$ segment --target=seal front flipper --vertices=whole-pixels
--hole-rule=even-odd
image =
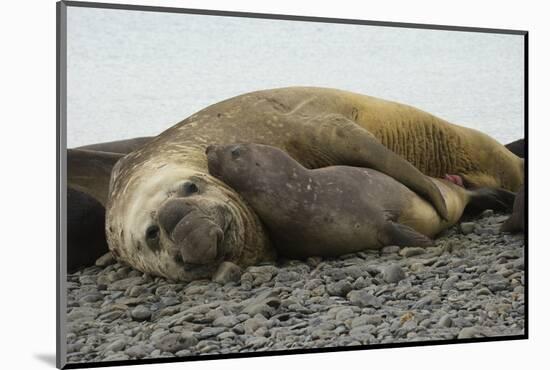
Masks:
[[[312,152],[320,153],[336,162],[335,164],[372,168],[392,177],[428,200],[434,207],[443,219],[449,220],[448,212],[445,201],[439,189],[433,181],[405,159],[384,146],[378,139],[368,131],[340,114],[326,114],[314,118],[305,125],[306,130],[304,134],[309,142],[309,148],[305,148],[302,142],[300,150],[308,149]],[[292,148],[287,151],[292,154]]]
[[[105,207],[109,192],[109,185],[111,173],[114,166],[120,158],[124,157],[124,154],[118,153],[105,152],[82,149],[67,149],[67,180],[68,186],[91,196],[101,203]]]
[[[379,242],[384,246],[392,245],[403,246],[411,246],[428,247],[434,245],[434,241],[428,237],[420,233],[408,226],[394,222],[388,221],[386,226],[381,230],[379,231],[378,236]]]

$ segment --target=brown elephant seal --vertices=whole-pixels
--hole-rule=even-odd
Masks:
[[[235,191],[208,173],[205,150],[208,145],[250,142],[270,145],[283,149],[306,168],[317,168],[332,165],[348,165],[373,168],[394,178],[431,202],[441,216],[448,217],[445,203],[437,186],[423,174],[439,177],[449,174],[461,175],[466,185],[500,187],[515,190],[523,181],[523,162],[490,137],[477,131],[456,126],[410,106],[334,89],[303,87],[294,87],[255,92],[235,97],[208,107],[177,124],[118,161],[112,172],[106,209],[106,229],[109,246],[113,254],[141,271],[178,280],[191,280],[210,276],[221,261],[227,260],[244,267],[273,257],[273,250],[264,228],[257,216]],[[90,186],[96,189],[106,189],[106,178],[103,184],[93,181]]]
[[[521,232],[525,232],[525,196],[524,185],[522,185],[515,198],[513,206],[512,214],[503,224],[501,228],[502,231],[514,233]]]
[[[506,148],[516,155],[521,158],[524,158],[525,154],[525,146],[524,139],[519,139],[505,145]]]
[[[449,220],[442,219],[432,205],[393,178],[375,170],[348,166],[334,166],[310,170],[301,165],[280,149],[270,146],[255,144],[235,144],[233,145],[209,146],[207,152],[209,172],[238,192],[251,206],[270,231],[277,252],[289,257],[300,258],[316,255],[335,256],[367,249],[379,249],[388,245],[411,246],[429,246],[434,243],[430,238],[457,222],[462,215],[466,205],[473,201],[479,207],[510,209],[514,194],[504,190],[482,188],[475,190],[469,190],[442,179],[432,179],[443,195],[449,215]]]
[[[105,234],[105,209],[96,199],[87,194],[69,187],[67,190],[67,272],[72,273],[76,271],[80,268],[92,265],[97,259],[108,251],[108,247]]]

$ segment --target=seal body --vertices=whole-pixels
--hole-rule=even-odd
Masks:
[[[75,188],[80,190],[86,186],[77,186],[81,178],[106,195],[106,230],[108,243],[113,254],[141,271],[185,281],[211,276],[217,266],[224,260],[244,266],[274,257],[273,249],[264,228],[257,216],[235,191],[208,173],[205,150],[208,145],[252,142],[275,146],[285,151],[306,168],[346,165],[373,168],[394,178],[430,202],[443,218],[448,217],[445,203],[438,187],[426,175],[440,177],[446,174],[456,174],[463,177],[467,186],[486,186],[516,189],[523,182],[522,161],[491,138],[477,131],[456,126],[409,106],[333,89],[296,87],[255,92],[235,97],[208,107],[170,128],[118,161],[112,170],[109,184],[97,184],[96,177],[74,176]]]
[[[105,209],[96,199],[87,194],[69,187],[67,190],[67,269],[69,273],[76,272],[79,268],[91,265],[95,262],[97,258],[108,252],[108,247],[105,235]]]
[[[431,237],[458,221],[467,204],[473,199],[472,192],[443,179],[432,179],[440,190],[446,203],[449,217],[444,221],[431,204],[396,180],[376,170],[345,166],[334,166],[311,170],[305,168],[280,149],[259,144],[237,144],[233,145],[213,146],[207,148],[208,164],[210,173],[232,187],[249,203],[269,229],[278,252],[290,257],[305,257],[313,255],[334,256],[366,249],[378,249],[388,245],[413,246],[428,246],[433,244]]]
[[[503,224],[501,228],[502,231],[515,233],[518,232],[525,232],[525,194],[524,185],[522,185],[515,198],[513,206],[513,210],[511,215]]]

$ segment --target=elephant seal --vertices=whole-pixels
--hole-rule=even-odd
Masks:
[[[515,198],[513,206],[512,215],[503,223],[501,227],[501,231],[516,233],[517,232],[524,232],[525,228],[525,196],[524,185],[522,185]]]
[[[521,158],[524,158],[525,154],[525,146],[524,139],[519,139],[517,140],[505,145],[506,148],[516,155]]]
[[[113,254],[141,271],[177,280],[187,281],[211,276],[221,261],[227,260],[243,266],[253,264],[275,257],[264,227],[257,216],[235,191],[208,173],[205,150],[208,145],[250,142],[270,145],[283,149],[306,168],[317,168],[332,165],[347,165],[373,168],[392,177],[427,199],[443,217],[448,217],[444,201],[439,189],[426,175],[440,177],[450,174],[461,176],[467,186],[489,186],[516,190],[523,181],[523,162],[490,137],[477,131],[454,125],[410,106],[334,89],[307,87],[293,87],[254,92],[238,96],[210,106],[182,121],[116,162],[110,177],[74,178],[88,181],[81,188],[91,187],[90,192],[106,192],[106,229],[108,244]],[[112,158],[104,158],[108,167]]]
[[[87,194],[69,187],[67,190],[67,270],[70,274],[76,271],[80,268],[92,265],[97,259],[108,251],[108,247],[105,234],[105,209],[96,199]]]
[[[367,249],[379,249],[388,245],[411,246],[429,246],[434,244],[430,238],[457,222],[462,215],[466,205],[473,201],[479,207],[510,209],[515,194],[502,190],[482,188],[475,190],[468,190],[443,179],[432,179],[443,195],[447,208],[449,220],[442,219],[430,204],[398,181],[376,170],[346,166],[334,166],[310,170],[302,166],[283,151],[274,147],[256,144],[233,144],[207,147],[208,172],[238,192],[251,206],[268,228],[277,252],[289,257],[302,258],[314,255],[335,256]]]

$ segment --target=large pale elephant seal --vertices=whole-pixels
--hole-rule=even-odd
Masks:
[[[419,171],[431,176],[460,175],[468,186],[489,186],[516,190],[523,181],[523,162],[490,137],[477,131],[453,125],[412,107],[339,90],[321,88],[295,87],[255,92],[235,97],[208,107],[167,130],[117,162],[112,172],[106,211],[106,229],[109,246],[113,254],[142,271],[178,280],[190,280],[210,276],[222,260],[228,260],[244,266],[273,257],[273,250],[264,228],[256,215],[230,187],[208,174],[205,150],[207,145],[252,142],[280,147],[308,169],[334,165],[348,165],[369,167],[389,175],[430,201],[440,215],[447,217],[445,203],[436,185]],[[92,188],[105,190],[106,184],[92,180]]]
[[[443,195],[449,216],[447,220],[442,219],[429,203],[395,179],[375,170],[348,166],[333,166],[310,170],[305,168],[280,149],[260,144],[232,144],[207,147],[208,167],[211,174],[236,190],[252,207],[267,227],[278,253],[291,257],[300,258],[314,255],[335,256],[367,249],[379,249],[388,245],[411,246],[429,246],[434,243],[430,238],[457,222],[468,204],[473,202],[478,209],[490,208],[501,210],[511,209],[515,194],[506,190],[483,188],[469,190],[443,179],[431,178]]]

